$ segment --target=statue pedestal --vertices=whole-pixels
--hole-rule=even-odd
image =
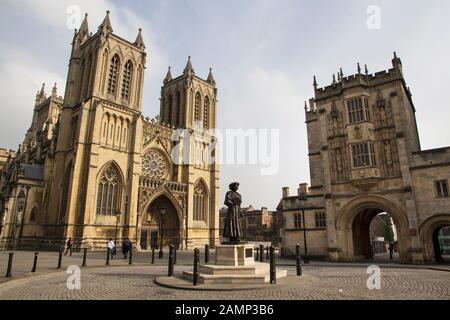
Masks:
[[[238,245],[220,245],[216,247],[216,256],[214,265],[200,265],[199,272],[199,284],[264,284],[270,282],[270,263],[254,262],[254,245],[240,244]],[[193,271],[183,271],[183,277],[192,281]],[[278,269],[277,272],[277,279],[283,277],[287,276],[287,271]]]
[[[231,266],[245,266],[254,265],[254,245],[249,245],[243,244],[241,245],[220,245],[216,247],[216,254],[215,263],[216,265]]]

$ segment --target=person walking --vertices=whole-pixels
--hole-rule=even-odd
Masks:
[[[127,259],[129,248],[128,238],[125,238],[122,243],[122,247],[123,259]]]
[[[390,260],[393,260],[394,244],[391,242],[389,245],[388,249],[389,251],[390,256]]]
[[[132,251],[133,247],[133,245],[132,241],[128,238],[127,237],[128,246],[128,250],[131,251]]]
[[[66,243],[67,248],[64,255],[68,255],[67,254],[70,250],[70,256],[72,256],[72,253],[73,241],[70,237]]]
[[[109,238],[108,247],[110,250],[110,256],[112,260],[116,252],[116,247],[114,242],[111,238],[110,240]]]

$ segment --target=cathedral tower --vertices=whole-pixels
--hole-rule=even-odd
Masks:
[[[135,217],[131,212],[136,211],[135,202],[129,200],[137,197],[140,166],[141,104],[143,81],[146,58],[145,47],[140,28],[135,42],[130,42],[114,34],[108,11],[106,16],[95,34],[89,32],[87,13],[78,31],[76,30],[73,40],[64,100],[60,121],[60,127],[55,158],[55,178],[48,212],[50,221],[58,226],[58,236],[80,239],[87,238],[93,240],[111,236],[112,231],[107,227],[120,224],[125,233],[132,233]]]
[[[219,185],[219,167],[213,158],[216,154],[215,148],[217,143],[214,131],[216,124],[217,89],[211,68],[205,80],[196,75],[190,57],[189,57],[183,72],[180,76],[173,78],[170,66],[161,88],[160,111],[160,117],[161,121],[178,130],[183,138],[178,143],[179,149],[175,149],[179,162],[174,171],[174,179],[187,184],[188,188],[188,194],[186,230],[187,247],[209,243],[213,246],[218,241],[219,235],[218,207]]]

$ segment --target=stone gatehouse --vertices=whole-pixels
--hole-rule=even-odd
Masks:
[[[314,76],[314,95],[305,106],[311,185],[309,189],[302,183],[296,195],[291,196],[285,187],[278,209],[284,216],[284,225],[281,231],[282,247],[293,253],[298,242],[304,251],[305,235],[308,255],[322,256],[334,261],[350,261],[371,257],[369,226],[372,219],[381,212],[388,212],[397,227],[399,258],[401,262],[419,263],[439,261],[440,252],[436,241],[437,233],[443,227],[450,225],[450,199],[449,195],[450,163],[450,147],[428,150],[421,149],[415,114],[415,110],[410,91],[403,76],[402,61],[394,54],[391,69],[372,74],[358,66],[356,75],[345,76],[341,70],[329,86],[320,89]]]

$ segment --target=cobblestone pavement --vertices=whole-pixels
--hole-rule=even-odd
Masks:
[[[81,269],[81,290],[68,290],[67,285],[67,280],[70,275],[63,271],[48,273],[17,279],[0,284],[0,299],[4,300],[15,299],[97,299],[106,300],[110,299],[173,300],[202,300],[215,299],[220,300],[233,299],[282,300],[315,299],[450,299],[450,278],[448,272],[422,269],[404,269],[387,267],[381,269],[381,290],[369,290],[366,285],[368,275],[365,267],[326,267],[310,266],[304,267],[304,276],[296,277],[294,267],[286,267],[289,273],[288,277],[279,280],[277,285],[268,285],[267,290],[230,291],[195,291],[170,289],[161,287],[154,283],[154,278],[166,275],[167,267],[163,266],[140,265],[124,266],[96,267]],[[177,265],[174,274],[179,275],[190,267]]]

